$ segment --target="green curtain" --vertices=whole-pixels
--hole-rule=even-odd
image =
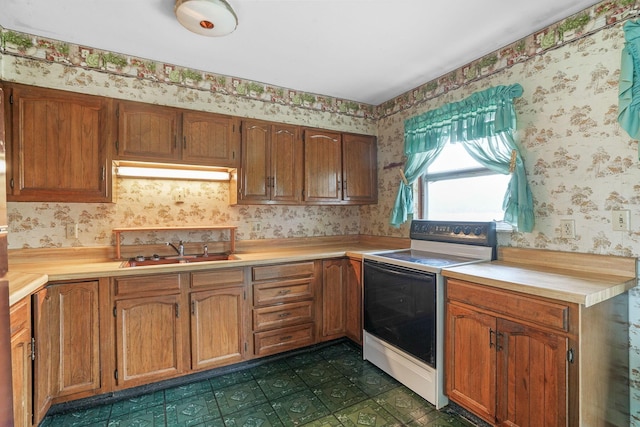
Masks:
[[[522,86],[518,84],[508,86],[497,86],[476,93],[461,101],[444,105],[440,108],[409,119],[405,123],[405,145],[404,150],[407,160],[404,169],[405,181],[401,180],[390,222],[393,226],[398,226],[407,220],[413,212],[413,184],[440,152],[447,143],[461,142],[469,154],[484,166],[498,173],[507,174],[513,172],[511,180],[504,198],[505,221],[516,226],[520,231],[530,232],[534,227],[533,201],[522,160],[513,136],[516,128],[516,116],[512,98],[521,96],[523,91]]]
[[[618,121],[622,128],[634,139],[640,139],[640,62],[640,22],[628,20],[623,26],[624,33],[626,42],[621,54],[621,67],[619,81],[619,106]]]

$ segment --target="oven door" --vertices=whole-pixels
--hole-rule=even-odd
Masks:
[[[436,276],[432,273],[365,259],[364,264],[364,329],[369,333],[436,368]]]

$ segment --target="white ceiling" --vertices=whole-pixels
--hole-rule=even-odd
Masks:
[[[238,16],[239,24],[235,32],[225,37],[204,37],[189,32],[176,21],[173,11],[175,0],[0,0],[0,27],[62,41],[163,62],[218,74],[240,78],[301,91],[377,105],[382,103],[597,3],[593,0],[329,0],[228,0]]]

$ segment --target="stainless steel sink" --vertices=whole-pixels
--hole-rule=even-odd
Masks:
[[[222,253],[218,254],[194,255],[161,257],[139,258],[141,257],[132,258],[122,263],[121,268],[126,268],[144,266],[164,265],[171,264],[184,264],[204,262],[209,262],[229,260],[233,260],[237,259],[234,255],[226,253]]]

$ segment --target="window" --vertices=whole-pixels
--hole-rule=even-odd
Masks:
[[[478,221],[502,221],[504,214],[502,209],[503,201],[511,176],[497,173],[481,165],[468,154],[461,143],[452,144],[448,143],[434,161],[430,165],[420,181],[421,193],[421,218],[435,220]]]

